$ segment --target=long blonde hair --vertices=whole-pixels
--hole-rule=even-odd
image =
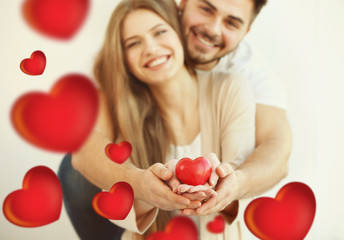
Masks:
[[[115,139],[121,139],[130,142],[133,147],[131,156],[131,160],[137,167],[146,169],[153,164],[164,161],[169,153],[170,145],[173,141],[173,135],[167,123],[162,116],[159,107],[146,84],[136,79],[130,72],[125,62],[124,48],[121,37],[121,32],[123,21],[129,13],[138,9],[147,9],[157,14],[174,29],[178,36],[184,47],[184,54],[185,64],[191,75],[194,73],[188,59],[180,25],[178,14],[178,8],[174,0],[122,0],[117,6],[112,15],[109,22],[104,43],[102,48],[99,53],[94,66],[94,75],[106,96],[113,125]],[[160,210],[157,220],[145,235],[153,231],[162,230],[170,217],[168,213]],[[137,239],[143,239],[139,235]]]

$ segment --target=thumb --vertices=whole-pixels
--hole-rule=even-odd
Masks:
[[[154,163],[149,169],[158,177],[165,181],[167,181],[171,178],[173,174],[171,170],[170,170],[161,163]]]
[[[218,166],[217,165],[216,171],[218,175],[218,176],[222,178],[227,176],[233,173],[234,171],[233,167],[228,163],[223,163]]]

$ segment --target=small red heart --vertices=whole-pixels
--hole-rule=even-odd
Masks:
[[[207,224],[207,228],[209,232],[217,234],[223,232],[225,227],[225,221],[224,217],[219,215],[220,216],[216,216],[213,221],[212,221]]]
[[[311,189],[305,184],[298,182],[293,182],[287,184],[280,189],[275,198],[262,197],[254,200],[247,206],[244,215],[245,222],[250,231],[260,239],[265,240],[299,240],[304,239],[310,229],[311,226],[315,217],[316,203],[315,197]]]
[[[34,29],[41,33],[50,37],[57,38],[65,40],[71,38],[77,31],[81,26],[85,20],[89,10],[90,2],[89,0],[26,0],[23,5],[23,12],[24,18],[29,25]]]
[[[41,51],[36,51],[32,53],[30,58],[22,60],[20,65],[20,69],[25,73],[29,75],[41,75],[44,71],[46,64],[46,59],[45,54]]]
[[[208,180],[210,176],[212,171],[212,167],[209,162],[208,160],[203,157],[200,157],[193,160],[189,158],[184,158],[178,161],[178,162],[175,169],[176,171],[176,175],[179,180],[185,184],[197,186],[195,185],[201,185],[205,184]]]
[[[11,117],[12,123],[17,132],[25,139],[38,147],[52,151],[65,152],[73,152],[79,149],[86,139],[92,130],[96,120],[98,112],[98,96],[97,91],[94,85],[87,77],[77,74],[70,74],[63,77],[54,85],[49,94],[38,92],[33,92],[25,94],[16,101],[12,108]]]
[[[165,228],[164,232],[157,232],[153,233],[148,236],[147,236],[146,240],[198,240],[198,232],[197,228],[195,224],[190,218],[183,216],[176,216],[169,221]]]
[[[43,166],[38,166],[29,170],[24,177],[22,187],[23,185],[23,189],[14,191],[7,196],[3,204],[3,212],[8,221],[16,225],[23,227],[36,227],[45,225],[53,222],[59,219],[62,207],[62,189],[58,178],[52,170]]]
[[[94,210],[101,216],[108,219],[117,220],[122,220],[126,218],[130,211],[132,207],[134,199],[134,193],[132,187],[128,183],[124,182],[119,182],[114,184],[110,190],[110,192],[105,192],[105,191],[97,193],[94,197],[92,201],[92,205]]]
[[[125,141],[118,144],[112,143],[108,144],[105,149],[105,152],[109,159],[119,164],[121,164],[127,160],[130,156],[131,155],[132,147],[130,143]]]

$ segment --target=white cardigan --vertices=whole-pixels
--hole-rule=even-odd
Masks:
[[[202,155],[212,152],[216,154],[221,162],[230,162],[234,168],[239,166],[253,150],[255,145],[255,104],[252,91],[250,86],[242,76],[227,73],[205,72],[197,72],[199,95],[199,106]],[[218,213],[200,217],[200,240],[234,240],[247,239],[244,234],[250,234],[243,220],[243,213],[247,205],[251,199],[239,200],[239,205],[238,214],[235,220],[230,224],[226,224],[224,232],[220,234],[211,234],[206,228],[207,223],[213,220]],[[155,208],[148,212],[143,214],[138,214],[141,208],[149,204],[135,198],[133,207],[125,220],[110,220],[114,223],[126,229],[122,237],[123,240],[134,240],[135,232],[142,234],[149,228],[154,221],[159,210]]]

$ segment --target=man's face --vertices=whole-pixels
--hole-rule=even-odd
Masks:
[[[191,59],[196,65],[197,69],[209,70],[216,65],[219,59],[236,48],[248,31],[253,10],[253,0],[181,0],[180,8],[182,11],[182,24],[184,36],[186,40],[189,55]]]

